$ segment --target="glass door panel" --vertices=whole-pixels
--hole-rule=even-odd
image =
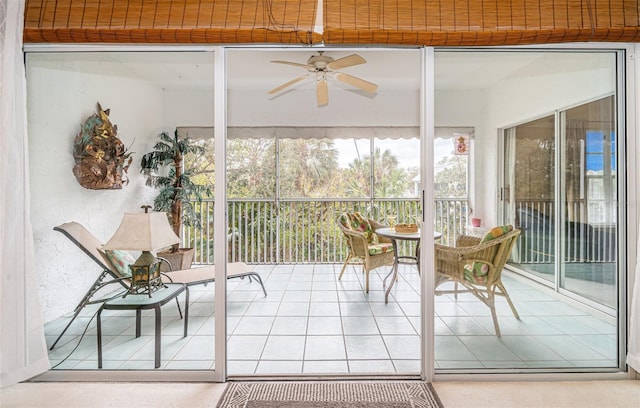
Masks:
[[[46,290],[41,293],[46,336],[51,348],[49,355],[53,370],[97,370],[95,313],[105,299],[119,296],[125,288],[116,283],[108,284],[119,273],[128,271],[128,261],[137,259],[137,251],[123,249],[119,259],[127,263],[120,271],[112,264],[105,279],[97,279],[99,291],[87,292],[104,266],[88,257],[61,235],[50,233],[52,226],[76,219],[100,242],[106,242],[113,234],[124,213],[139,212],[141,205],[154,205],[154,211],[164,211],[156,197],[169,196],[167,189],[145,187],[146,177],[138,172],[142,155],[153,151],[162,131],[172,138],[179,128],[213,126],[214,53],[207,51],[165,52],[95,51],[88,52],[29,52],[26,60],[31,174],[47,176],[35,176],[31,185],[36,248],[37,269],[42,272]],[[161,351],[160,370],[176,370],[203,371],[202,378],[210,378],[215,366],[213,285],[193,285],[189,287],[190,306],[187,336],[183,336],[185,292],[178,295],[181,311],[173,301],[162,307]],[[135,337],[136,321],[132,314],[119,314],[112,310],[105,310],[101,317],[103,368],[109,370],[146,371],[154,368],[155,327],[151,315],[143,315],[140,336]],[[211,201],[206,199],[192,208],[183,204],[183,213],[191,214],[192,226],[198,223],[204,228],[186,227],[181,233],[181,247],[196,248],[195,264],[210,264],[213,260],[201,257],[202,251],[209,243],[206,234],[213,222]],[[79,139],[86,148],[77,149],[77,159],[92,178],[112,177],[107,169],[115,169],[116,163],[111,159],[119,145],[126,149],[124,166],[122,184],[113,188],[80,188],[70,171],[71,149]],[[206,185],[208,157],[200,154],[187,156],[183,162],[184,169],[193,171],[191,181]],[[45,274],[66,283],[63,288],[46,280]],[[54,247],[62,248],[58,256],[45,255]],[[160,174],[171,176],[169,167],[161,166]],[[180,133],[179,137],[199,138],[192,134]],[[86,294],[93,303],[79,302]],[[107,136],[98,130],[109,128],[108,143]],[[78,316],[70,322],[77,304]],[[61,336],[63,328],[70,323],[69,329]],[[205,279],[213,278],[212,271]],[[181,269],[173,262],[173,269]],[[183,276],[186,283],[194,283]],[[120,144],[113,141],[116,135]]]
[[[554,171],[555,141],[554,116],[550,115],[506,130],[505,156],[510,158],[506,165],[511,167],[505,171],[505,186],[502,190],[502,196],[506,206],[507,222],[518,225],[522,232],[514,253],[514,261],[520,264],[523,269],[547,281],[554,282],[555,236],[554,216],[555,196],[555,182]]]
[[[417,269],[411,265],[402,270],[389,302],[385,303],[383,280],[391,265],[382,265],[371,273],[368,294],[361,264],[349,264],[340,274],[350,251],[336,221],[342,212],[360,211],[372,220],[383,221],[387,208],[416,208],[418,200],[413,193],[418,181],[410,167],[419,167],[420,79],[420,52],[416,50],[364,49],[357,52],[368,63],[346,68],[350,74],[381,85],[380,92],[372,96],[327,77],[328,104],[317,105],[318,88],[315,76],[295,65],[304,64],[312,54],[308,48],[229,49],[227,56],[227,110],[228,116],[227,171],[230,226],[237,226],[238,239],[233,245],[237,260],[250,264],[263,278],[268,297],[257,291],[259,287],[246,280],[229,284],[227,294],[228,376],[263,375],[367,375],[371,373],[417,375],[420,371],[421,343],[419,277]],[[337,59],[349,56],[352,52],[326,49],[324,57]],[[289,61],[295,64],[275,64],[271,61]],[[295,84],[288,82],[297,77],[301,80]],[[385,66],[382,72],[371,68]]]
[[[442,51],[435,54],[435,126],[447,123],[463,123],[475,126],[476,132],[470,146],[470,201],[474,217],[482,217],[487,227],[510,223],[522,231],[509,260],[501,272],[502,282],[519,316],[501,296],[495,302],[495,313],[491,304],[459,290],[452,282],[445,282],[437,288],[435,302],[435,368],[442,371],[519,369],[574,370],[606,370],[619,368],[616,317],[617,269],[616,256],[618,186],[616,148],[621,132],[616,132],[616,54],[604,52],[476,52]],[[494,128],[500,130],[503,138],[499,147],[493,135]],[[482,281],[475,279],[471,285],[481,286]],[[500,185],[494,187],[490,180],[499,180]],[[495,151],[500,151],[502,156],[496,160]]]
[[[570,109],[560,115],[564,146],[563,153],[563,180],[565,184],[564,211],[564,228],[561,232],[565,239],[564,252],[559,285],[563,288],[614,309],[617,301],[617,280],[616,276],[617,252],[617,218],[616,137],[615,108],[613,95],[611,96]]]

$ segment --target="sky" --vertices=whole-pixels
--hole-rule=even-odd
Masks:
[[[419,141],[415,139],[375,139],[375,147],[380,147],[381,151],[390,150],[399,160],[400,166],[404,168],[416,167],[420,167],[420,160]],[[356,151],[354,139],[333,139],[334,145],[339,152],[338,163],[341,168],[346,168],[356,157]],[[453,154],[453,144],[451,139],[436,139],[434,146],[434,164],[441,160],[444,156]],[[369,141],[364,139],[358,139],[357,142],[361,157],[369,153]]]

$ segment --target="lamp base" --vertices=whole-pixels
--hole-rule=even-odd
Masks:
[[[160,264],[153,255],[148,251],[143,251],[134,264],[130,265],[131,275],[131,283],[128,291],[126,295],[131,294],[148,294],[150,298],[152,293],[161,288],[166,287],[161,278],[160,271]]]

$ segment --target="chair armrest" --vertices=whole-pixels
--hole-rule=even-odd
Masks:
[[[371,226],[374,233],[375,233],[377,229],[382,228],[388,227],[388,226],[371,219],[368,220]],[[381,243],[392,243],[391,239],[384,237],[381,236],[376,234],[378,238],[378,242]]]
[[[485,260],[490,262],[492,259],[494,254],[493,247],[501,244],[502,240],[498,239],[495,239],[481,244],[470,246],[450,247],[438,244],[435,244],[436,250],[436,256],[440,254],[447,258],[457,257],[457,261],[463,261],[466,263],[477,260]]]
[[[516,238],[520,234],[520,230],[515,230],[492,240],[480,243],[481,239],[476,237],[461,235],[456,242],[462,246],[451,247],[438,244],[435,244],[435,254],[436,258],[441,255],[446,259],[452,259],[457,257],[458,261],[463,261],[466,263],[473,261],[484,261],[492,263],[495,252],[494,247],[500,245],[506,240],[511,240]],[[469,246],[463,245],[477,242],[477,244]]]
[[[174,271],[172,265],[169,260],[163,257],[156,256],[156,260],[158,261],[160,265],[159,266],[161,270],[161,266],[164,262],[166,264],[168,268],[168,272]],[[164,271],[160,271],[160,274],[168,279],[170,283],[173,283],[173,280],[169,274],[168,274]]]
[[[162,257],[156,257],[157,261],[162,265],[162,263],[166,263],[170,272],[171,270],[172,272],[173,268],[170,262],[166,258]]]
[[[130,277],[118,277],[120,278],[115,278],[101,283],[96,287],[96,291],[108,285],[115,283],[120,283],[124,282],[128,284],[131,279]]]
[[[364,233],[357,231],[350,230],[348,229],[342,228],[342,232],[351,239],[359,239],[366,240],[365,237]]]
[[[459,280],[462,279],[464,271],[464,262],[462,262],[461,255],[458,248],[435,244],[434,247],[434,264],[436,274],[443,275],[455,280]],[[436,278],[436,282],[442,281],[440,278]]]
[[[365,237],[364,233],[347,229],[342,227],[341,229],[348,241],[348,244],[356,257],[364,257],[368,255],[368,243]]]
[[[385,225],[381,223],[371,219],[368,219],[369,222],[373,230],[380,228],[388,227],[388,225]]]
[[[479,245],[482,239],[482,238],[477,237],[468,235],[459,235],[456,240],[456,242],[455,246],[458,247],[466,247]]]
[[[438,244],[434,244],[435,271],[438,273],[452,277],[453,279],[462,280],[464,276],[464,265],[475,262],[480,262],[485,263],[493,267],[493,261],[495,254],[495,250],[491,247],[499,245],[500,241],[496,239],[480,245],[456,247],[451,247]]]
[[[84,306],[104,302],[114,298],[122,295],[127,292],[129,286],[131,278],[127,277],[119,277],[101,283],[93,289],[93,294],[97,293],[101,289],[105,287],[114,283],[118,283],[126,288],[121,291],[113,291],[106,295],[92,300],[86,299],[86,303],[84,303]]]

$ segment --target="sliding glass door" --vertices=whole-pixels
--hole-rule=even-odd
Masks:
[[[179,296],[181,311],[175,302],[169,302],[162,310],[161,326],[153,324],[152,314],[144,317],[137,333],[135,313],[106,310],[101,314],[102,366],[98,371],[96,347],[96,312],[104,300],[122,295],[124,286],[111,279],[129,273],[129,263],[138,256],[136,250],[122,251],[113,264],[99,257],[85,256],[98,250],[91,245],[108,241],[125,213],[138,213],[142,205],[153,206],[161,190],[146,186],[140,167],[141,156],[154,150],[164,131],[172,138],[177,129],[186,126],[213,126],[214,52],[202,50],[177,52],[155,51],[105,51],[97,49],[91,52],[29,52],[26,57],[28,101],[32,211],[37,269],[40,273],[42,311],[52,370],[79,373],[76,378],[86,379],[86,370],[94,370],[95,378],[109,378],[110,372],[121,370],[136,372],[154,370],[156,336],[160,336],[161,352],[159,371],[198,371],[200,380],[213,378],[217,360],[214,350],[216,306],[214,292],[215,284],[195,284],[191,276],[179,275],[189,286],[189,298],[192,303],[188,316],[187,335],[184,337],[184,292]],[[181,247],[198,248],[206,244],[199,238],[214,225],[213,208],[205,203],[194,207],[202,228],[187,228],[181,232]],[[213,173],[214,157],[186,155],[183,165],[193,173],[192,181],[204,185]],[[55,226],[73,221],[88,230],[83,238],[94,236],[85,246],[51,230]],[[116,174],[116,165],[120,165],[122,181],[111,187],[94,181],[109,180]],[[194,281],[212,282],[214,269],[209,267]],[[125,161],[121,165],[112,158],[116,148],[121,150]],[[75,173],[94,182],[82,185],[71,174]],[[212,263],[197,258],[193,264]],[[161,168],[161,174],[171,174],[169,168]],[[173,260],[173,269],[180,269]]]
[[[512,257],[520,269],[556,288],[611,309],[617,305],[617,265],[618,197],[615,96],[606,96],[504,130],[504,152],[505,158],[504,185],[500,191],[506,220],[519,226],[523,234]]]
[[[617,171],[623,159],[619,146],[623,137],[620,118],[621,56],[616,51],[558,50],[442,50],[435,53],[435,126],[464,125],[475,129],[464,152],[469,155],[469,218],[481,218],[481,225],[465,225],[465,240],[457,240],[462,245],[495,239],[489,232],[492,227],[511,225],[521,233],[505,267],[492,276],[499,276],[516,311],[503,296],[483,300],[471,293],[463,293],[451,282],[442,283],[436,290],[434,324],[436,373],[517,371],[611,371],[619,369],[621,360],[619,310],[624,301],[618,297],[621,272],[619,230],[624,214],[620,213],[624,185]],[[468,277],[466,269],[463,284],[480,288],[483,281]]]
[[[27,56],[32,209],[37,257],[41,263],[45,328],[50,345],[60,333],[78,299],[100,271],[73,246],[51,232],[51,227],[76,218],[103,242],[113,234],[114,221],[152,201],[158,193],[144,185],[144,177],[136,172],[141,154],[152,149],[161,130],[197,139],[212,148],[207,154],[187,157],[185,164],[196,169],[198,182],[209,185],[215,194],[196,206],[203,230],[184,229],[183,245],[196,248],[196,265],[217,265],[216,285],[191,285],[188,337],[182,335],[183,322],[173,302],[163,316],[162,373],[216,380],[244,375],[419,375],[432,343],[437,373],[545,370],[619,370],[624,298],[620,300],[624,226],[622,178],[624,129],[620,115],[620,53],[615,51],[557,50],[439,50],[422,54],[416,50],[363,49],[356,52],[368,61],[348,71],[381,86],[374,96],[337,81],[329,82],[330,104],[318,106],[315,77],[274,96],[268,92],[296,76],[296,66],[271,61],[308,61],[309,49],[216,48],[215,52],[96,52],[34,53]],[[434,300],[433,328],[425,324],[425,279],[434,264],[432,242],[422,243],[422,272],[406,264],[386,303],[384,281],[389,264],[372,272],[367,293],[359,266],[340,276],[348,251],[335,221],[343,211],[361,210],[377,221],[415,222],[424,210],[426,227],[433,220],[439,244],[453,246],[461,233],[483,239],[490,227],[510,224],[522,231],[501,278],[519,314],[515,314],[502,296],[491,306],[469,293],[439,293]],[[106,110],[127,148],[138,153],[129,172],[129,184],[118,190],[82,190],[71,176],[70,149],[82,121],[94,112],[97,100]],[[132,316],[104,314],[105,371],[150,371],[154,333],[143,325],[142,336],[135,338]],[[87,308],[49,357],[58,370],[96,371],[94,309]],[[221,266],[243,261],[263,278],[268,295],[251,279],[225,281]],[[325,56],[348,58],[352,51],[327,48]],[[421,78],[421,58],[435,69]],[[495,329],[492,312],[500,323],[501,337]],[[433,121],[420,119],[433,108]],[[468,225],[471,218],[481,219],[481,226]],[[434,196],[426,176],[433,174]]]
[[[554,175],[556,146],[555,137],[555,115],[549,115],[505,130],[504,152],[505,178],[500,194],[505,210],[505,222],[519,226],[523,231],[512,260],[524,266],[528,272],[550,283],[555,281],[554,265],[553,261],[556,257],[554,240],[555,234],[553,216],[556,205],[555,193],[556,179]]]
[[[565,182],[563,201],[561,212],[565,216],[564,222],[565,228],[561,231],[566,243],[560,248],[564,251],[559,278],[559,287],[614,309],[617,303],[617,257],[618,205],[616,133],[615,101],[613,95],[563,111],[559,116],[561,139],[564,144],[561,172],[561,180]]]

